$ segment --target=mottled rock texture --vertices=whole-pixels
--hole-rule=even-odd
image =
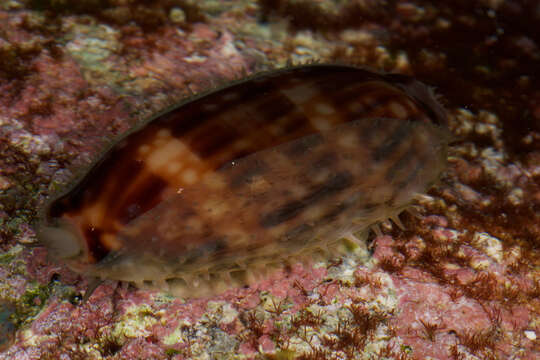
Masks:
[[[443,2],[433,1],[308,1],[300,0],[220,1],[160,0],[155,2],[110,0],[8,0],[0,2],[0,335],[0,359],[378,359],[535,359],[540,357],[540,214],[540,93],[538,83],[540,9],[535,1],[480,0]],[[372,257],[361,251],[327,262],[308,264],[260,278],[259,286],[186,302],[161,293],[110,283],[101,284],[86,303],[80,303],[88,281],[47,257],[46,250],[37,244],[30,226],[43,199],[84,167],[107,141],[153,113],[187,95],[255,71],[313,60],[354,63],[381,70],[410,74],[435,87],[452,116],[452,129],[456,136],[449,167],[441,182],[420,201],[419,216],[402,215],[406,230],[383,224],[384,236],[369,238]]]

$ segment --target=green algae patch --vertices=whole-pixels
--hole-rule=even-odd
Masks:
[[[188,330],[192,325],[189,321],[181,319],[178,323],[178,326],[168,335],[162,338],[163,344],[170,346],[175,345],[182,344],[186,342]]]
[[[295,352],[290,350],[280,350],[278,351],[277,351],[273,354],[265,354],[264,357],[265,360],[293,360],[297,359],[299,355]]]
[[[41,285],[35,282],[30,284],[27,288],[24,294],[18,299],[16,306],[16,314],[17,322],[21,324],[28,321],[39,313],[47,301],[50,296],[50,288],[46,285]]]
[[[4,253],[0,253],[0,265],[8,264],[13,262],[13,260],[15,260],[17,256],[18,255],[12,252],[13,248],[9,251]],[[2,225],[0,222],[0,226]]]
[[[165,354],[169,357],[173,357],[173,356],[182,354],[182,352],[178,350],[174,349],[167,349],[166,351],[165,349]]]

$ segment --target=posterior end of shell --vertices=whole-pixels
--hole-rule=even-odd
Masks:
[[[447,113],[439,101],[440,97],[435,92],[433,88],[411,77],[400,74],[388,74],[387,77],[412,98],[430,115],[431,120],[433,123],[446,128],[448,127],[448,118]]]

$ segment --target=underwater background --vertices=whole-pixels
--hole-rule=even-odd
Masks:
[[[540,4],[536,1],[478,0],[474,1],[268,0],[251,1],[133,0],[0,0],[0,359],[538,359],[540,355],[540,90],[538,86],[540,67]],[[369,235],[369,249],[306,266],[294,263],[290,269],[263,276],[257,285],[187,302],[156,290],[143,290],[106,280],[85,303],[81,300],[89,282],[62,264],[48,259],[46,249],[37,243],[31,224],[45,198],[93,159],[106,141],[185,96],[211,88],[218,82],[237,79],[255,72],[315,61],[364,66],[374,70],[406,74],[432,86],[449,113],[451,130],[457,137],[450,150],[449,167],[439,182],[420,201],[419,216],[403,214],[404,230],[383,222],[383,236]]]

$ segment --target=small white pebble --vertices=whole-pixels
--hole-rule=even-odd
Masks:
[[[175,7],[170,10],[169,17],[172,22],[178,24],[184,23],[186,19],[186,17],[185,13],[182,9],[178,8]]]
[[[479,112],[478,117],[481,122],[489,124],[496,124],[500,123],[498,117],[494,114],[483,110]]]
[[[478,232],[474,234],[473,240],[473,244],[477,247],[481,249],[490,257],[496,261],[500,263],[503,257],[502,248],[502,244],[500,240],[494,237],[487,233],[478,233]]]
[[[524,194],[523,190],[520,188],[514,188],[510,193],[507,198],[510,203],[516,206],[521,204],[523,200]]]
[[[535,332],[531,330],[526,330],[525,329],[524,334],[528,339],[532,341],[536,340],[537,337]]]
[[[405,70],[410,68],[410,63],[406,53],[404,52],[399,52],[396,58],[396,68],[401,70]]]
[[[315,111],[320,114],[323,115],[330,115],[334,113],[335,111],[335,109],[331,106],[325,103],[318,103],[316,104],[315,105]]]

